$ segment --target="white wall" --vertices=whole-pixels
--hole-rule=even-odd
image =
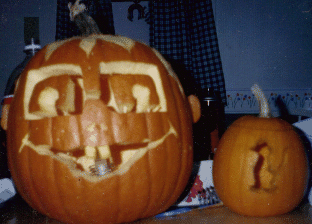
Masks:
[[[225,75],[226,87],[228,89],[250,88],[253,83],[258,83],[266,89],[275,88],[284,88],[288,89],[305,88],[312,88],[312,11],[304,12],[312,9],[312,1],[308,0],[235,0],[230,1],[224,0],[215,0],[215,17],[222,60]]]

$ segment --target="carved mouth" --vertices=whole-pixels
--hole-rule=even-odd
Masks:
[[[76,168],[83,172],[87,172],[94,175],[104,175],[112,172],[117,169],[120,165],[125,163],[133,157],[141,150],[148,148],[148,143],[138,143],[140,144],[122,145],[117,144],[109,146],[110,145],[98,146],[96,147],[88,146],[70,151],[65,153],[56,149],[51,148],[51,152],[60,157],[69,159],[76,163]]]
[[[157,140],[144,143],[133,144],[129,145],[117,144],[109,146],[108,145],[93,147],[89,146],[85,146],[75,150],[71,150],[70,152],[62,152],[59,150],[52,148],[48,145],[34,145],[29,139],[29,133],[23,139],[19,152],[20,154],[26,145],[41,155],[47,155],[58,160],[59,161],[66,164],[76,176],[82,176],[88,179],[95,180],[102,177],[106,177],[117,174],[121,175],[129,170],[132,165],[146,154],[150,150],[156,148],[166,140],[168,136],[172,134],[177,138],[177,133],[173,126],[170,123],[170,128],[166,134]],[[96,176],[96,179],[92,178]]]

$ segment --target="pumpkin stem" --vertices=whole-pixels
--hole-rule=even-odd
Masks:
[[[269,107],[268,102],[263,92],[260,87],[256,84],[254,84],[251,88],[252,93],[254,94],[258,101],[260,105],[260,117],[269,118],[270,116],[269,112]]]
[[[98,26],[93,18],[86,12],[87,10],[86,6],[82,3],[80,3],[80,0],[75,0],[77,1],[73,4],[70,2],[68,5],[69,11],[70,9],[70,20],[75,22],[83,36],[88,36],[92,34],[101,34],[101,32]]]

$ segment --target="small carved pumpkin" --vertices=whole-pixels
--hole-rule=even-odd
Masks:
[[[196,122],[200,116],[198,99],[192,96],[189,104],[177,77],[170,66],[156,50],[128,38],[108,35],[92,35],[88,37],[76,37],[47,45],[33,57],[18,80],[14,98],[10,106],[7,135],[9,168],[19,193],[32,207],[42,213],[66,223],[114,223],[127,222],[154,215],[165,210],[175,202],[186,186],[192,167],[192,111]]]
[[[254,94],[263,96],[260,100],[262,109],[261,111],[262,117],[246,116],[240,118],[233,123],[226,131],[221,139],[216,153],[214,158],[213,173],[214,186],[218,195],[224,204],[232,210],[243,215],[254,216],[272,216],[286,213],[294,209],[301,201],[303,197],[307,186],[308,176],[308,166],[307,159],[304,147],[299,136],[294,129],[289,123],[278,118],[268,118],[267,102],[258,86],[253,86]]]

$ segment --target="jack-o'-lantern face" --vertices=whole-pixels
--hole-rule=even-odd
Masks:
[[[140,158],[148,150],[156,147],[164,141],[168,135],[177,134],[169,119],[167,121],[167,130],[165,134],[157,139],[150,139],[146,129],[147,123],[140,124],[139,119],[152,113],[167,113],[167,103],[159,71],[155,65],[139,62],[117,61],[119,62],[99,62],[99,90],[85,91],[84,83],[89,77],[84,77],[80,66],[68,64],[57,64],[30,70],[26,82],[24,98],[24,116],[32,125],[31,131],[25,135],[20,150],[26,145],[39,153],[48,155],[52,152],[56,155],[75,163],[82,171],[91,172],[91,169],[100,168],[92,171],[103,173],[112,171],[113,167],[124,164],[135,154]],[[53,126],[60,122],[55,138],[51,137],[48,142],[40,136],[50,132],[49,128],[39,128],[44,122],[44,127],[49,127],[51,122]],[[83,121],[63,128],[63,123],[72,119],[65,116],[72,116]],[[112,123],[109,116],[113,116],[117,119],[127,119],[119,124]],[[128,132],[137,134],[131,136]],[[129,125],[127,120],[132,120]]]
[[[192,166],[192,112],[197,113],[195,120],[199,119],[198,110],[192,110],[177,78],[170,66],[157,51],[145,45],[126,38],[107,35],[95,35],[87,38],[77,37],[48,45],[36,54],[27,66],[18,81],[13,102],[10,108],[8,126],[8,155],[11,172],[19,190],[32,206],[44,213],[56,213],[55,208],[45,211],[32,196],[32,187],[35,182],[46,183],[46,188],[50,189],[50,184],[60,181],[73,191],[81,189],[81,180],[94,192],[95,200],[101,199],[105,201],[114,194],[111,182],[117,180],[120,191],[124,194],[123,204],[132,197],[132,190],[136,196],[142,194],[147,195],[151,188],[154,193],[145,203],[137,202],[148,208],[142,217],[159,212],[172,204],[180,194],[187,182]],[[55,190],[44,192],[39,191],[38,195],[50,203],[54,200]],[[71,207],[81,203],[74,195],[61,195]],[[128,184],[136,181],[146,188],[134,190],[135,186]],[[114,213],[112,205],[106,209]],[[132,203],[124,207],[131,210]],[[100,221],[110,221],[107,217]],[[61,216],[62,210],[55,216]],[[89,207],[90,211],[98,208]],[[132,220],[126,217],[123,221]],[[107,205],[103,202],[102,209]],[[62,221],[69,221],[65,217]],[[81,222],[81,216],[77,221]]]
[[[166,115],[164,120],[165,132],[156,137],[148,135],[148,119],[153,119],[155,113],[167,114],[168,110],[168,100],[165,94],[162,77],[157,65],[149,62],[139,61],[130,61],[123,59],[116,61],[102,60],[94,55],[93,50],[99,40],[113,42],[129,53],[136,43],[131,40],[119,37],[113,38],[106,36],[98,36],[80,40],[79,49],[82,53],[86,54],[83,62],[78,63],[56,63],[29,70],[26,79],[24,91],[23,105],[24,117],[30,126],[22,141],[19,151],[20,153],[26,145],[42,155],[52,155],[56,158],[67,162],[83,172],[94,172],[102,174],[116,170],[132,158],[139,159],[149,150],[163,143],[169,135],[177,136],[177,131]],[[66,44],[66,41],[54,44],[46,52],[45,59],[47,63],[53,56],[54,52]],[[126,171],[130,164],[122,166],[122,172]],[[177,79],[171,70],[171,78]],[[83,67],[84,62],[90,67]],[[179,85],[182,94],[182,89]]]

